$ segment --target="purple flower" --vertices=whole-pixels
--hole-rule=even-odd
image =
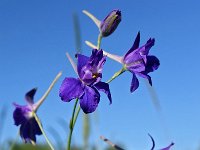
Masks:
[[[100,100],[100,96],[99,91],[106,93],[110,101],[111,104],[112,102],[111,95],[108,84],[104,82],[101,82],[102,74],[102,69],[104,64],[106,60],[106,56],[103,56],[103,51],[101,50],[93,49],[92,53],[93,54],[89,57],[79,54],[77,54],[78,61],[77,64],[77,70],[79,78],[78,79],[74,78],[66,78],[64,79],[60,88],[59,95],[63,101],[68,102],[76,98],[80,99],[80,106],[84,112],[85,113],[91,113],[95,111],[97,107]]]
[[[36,92],[36,88],[33,89],[27,93],[26,92],[25,98],[28,104],[23,106],[16,104],[15,102],[14,105],[16,107],[13,113],[14,122],[16,126],[19,126],[20,124],[20,135],[24,142],[28,142],[33,143],[31,142],[36,142],[36,135],[41,135],[42,133],[33,115],[33,112],[35,107],[33,99]]]
[[[152,46],[154,45],[155,41],[155,39],[150,38],[146,43],[146,44],[140,47],[139,48],[140,38],[140,34],[138,31],[138,34],[133,45],[130,50],[126,53],[122,60],[122,64],[123,63],[125,68],[131,72],[133,76],[132,79],[130,90],[132,92],[133,92],[138,88],[139,84],[139,82],[136,76],[137,75],[144,78],[148,79],[148,80],[151,86],[152,84],[151,77],[147,74],[151,72],[152,72],[158,68],[160,64],[159,60],[157,57],[150,55],[149,56],[149,51]]]
[[[100,30],[103,37],[107,37],[108,36],[114,32],[118,25],[121,21],[121,11],[119,10],[114,10],[110,12],[105,19],[101,22],[100,26]]]

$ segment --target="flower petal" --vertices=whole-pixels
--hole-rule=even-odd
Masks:
[[[83,75],[81,69],[82,71],[82,69],[87,63],[89,59],[89,57],[79,54],[76,55],[78,60],[77,65],[77,69],[79,77],[82,78]]]
[[[65,78],[62,83],[59,91],[59,95],[61,98],[61,100],[68,102],[75,98],[79,98],[83,95],[84,91],[84,87],[79,79],[71,78]]]
[[[33,99],[34,101],[34,96],[37,90],[37,88],[33,88],[33,89],[26,93],[25,98],[28,103],[29,104],[33,104],[34,103]]]
[[[142,57],[140,55],[136,55],[134,56],[129,60],[127,60],[128,64],[126,64],[126,67],[129,71],[134,72],[140,72],[145,71],[145,64]]]
[[[131,53],[132,52],[139,47],[140,39],[140,33],[139,31],[136,37],[133,45],[129,51],[125,54],[125,57]]]
[[[139,86],[139,82],[135,74],[133,73],[131,74],[133,75],[132,80],[130,90],[131,93],[135,91]]]
[[[39,127],[39,126],[36,121],[35,118],[32,118],[28,120],[20,126],[20,136],[26,141],[24,142],[29,142],[33,141],[36,142],[36,135],[41,135],[42,133]]]
[[[154,72],[152,71],[157,70],[160,64],[159,59],[157,57],[153,56],[147,56],[147,62],[145,70],[145,73],[148,74],[150,72]]]
[[[30,114],[31,110],[27,105],[25,106],[21,106],[15,103],[14,104],[14,105],[16,108],[13,113],[14,123],[17,127],[18,125],[22,124],[27,121],[28,118],[27,117],[29,112]]]
[[[100,100],[100,95],[98,91],[94,88],[93,87],[85,86],[84,93],[84,94],[80,99],[80,105],[82,109],[84,112],[84,113],[88,114],[86,113],[91,113],[95,111],[97,107]]]
[[[106,61],[106,56],[103,55],[103,50],[101,50],[93,49],[92,54],[88,62],[88,63],[87,67],[92,69],[92,73],[102,73],[102,69],[104,64]]]
[[[146,43],[146,44],[139,48],[138,48],[137,52],[138,51],[141,56],[142,56],[145,63],[147,63],[147,55],[149,54],[149,50],[150,50],[153,45],[154,47],[155,39],[154,38],[150,38]]]
[[[148,79],[150,85],[152,86],[152,81],[150,76],[146,74],[140,73],[135,73],[137,74],[141,77]]]
[[[88,63],[92,66],[96,66],[100,63],[98,62],[101,61],[103,57],[103,51],[101,50],[93,49],[92,51],[92,55],[91,55],[89,60]]]
[[[112,103],[112,99],[109,87],[109,84],[104,82],[98,82],[98,83],[94,85],[98,90],[104,92],[107,96],[110,102],[110,105]]]

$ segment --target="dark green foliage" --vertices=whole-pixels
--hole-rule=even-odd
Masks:
[[[11,149],[14,150],[50,150],[49,146],[47,145],[38,145],[34,146],[30,144],[15,144],[13,148]]]

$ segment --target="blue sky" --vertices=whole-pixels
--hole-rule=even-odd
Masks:
[[[72,14],[76,12],[80,20],[81,28],[82,51],[86,55],[90,55],[91,49],[86,46],[83,41],[88,40],[96,44],[98,30],[94,23],[86,16],[82,12],[83,8],[94,14],[97,18],[102,19],[112,10],[116,8],[120,9],[122,13],[122,21],[115,32],[107,38],[103,39],[101,47],[107,51],[115,54],[122,55],[130,48],[138,31],[141,31],[141,44],[144,44],[150,37],[154,37],[156,40],[155,46],[151,49],[150,54],[156,55],[160,60],[162,66],[155,72],[151,73],[154,88],[159,98],[162,111],[158,113],[153,104],[144,80],[140,78],[140,86],[137,91],[131,94],[129,90],[131,79],[131,75],[128,71],[110,84],[113,100],[113,104],[109,106],[109,102],[102,92],[102,98],[96,113],[90,115],[92,119],[92,132],[91,143],[97,143],[102,146],[106,145],[99,140],[99,136],[103,135],[115,142],[123,143],[127,149],[131,149],[142,150],[151,148],[151,142],[147,134],[149,133],[155,138],[157,149],[167,145],[173,140],[175,143],[174,149],[180,150],[196,150],[200,144],[200,121],[199,114],[200,96],[199,92],[200,74],[198,59],[200,46],[199,47],[200,40],[199,35],[200,31],[199,8],[200,2],[196,0],[189,1],[185,0],[170,0],[166,1],[156,0],[151,1],[143,0],[138,0],[126,1],[122,0],[82,1],[62,0],[58,1],[48,0],[50,1],[38,0],[31,1],[23,0],[0,0],[0,7],[0,92],[0,110],[5,104],[8,108],[8,115],[6,121],[6,125],[3,132],[3,140],[14,138],[17,132],[17,127],[13,125],[12,113],[14,109],[11,102],[16,102],[20,104],[25,104],[24,95],[26,92],[34,87],[39,87],[34,100],[39,99],[48,87],[53,79],[59,71],[63,71],[63,75],[53,89],[51,93],[39,110],[38,114],[42,121],[44,128],[55,127],[62,136],[64,141],[66,138],[63,129],[59,126],[58,119],[70,120],[73,103],[63,103],[58,96],[58,90],[63,79],[67,76],[76,76],[70,64],[65,55],[67,51],[73,56],[76,50]],[[104,69],[104,75],[103,80],[109,79],[114,73],[120,69],[120,65],[111,60],[107,60]],[[74,143],[82,143],[82,119],[80,114],[74,134]],[[39,141],[44,141],[44,137],[38,137]],[[47,131],[51,139],[53,140],[51,134]]]

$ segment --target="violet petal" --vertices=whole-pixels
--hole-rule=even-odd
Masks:
[[[30,142],[31,139],[33,141],[36,142],[36,135],[41,135],[42,133],[39,127],[39,126],[36,121],[35,118],[32,118],[28,120],[20,126],[20,135],[25,141],[26,142]]]
[[[95,111],[97,107],[100,100],[100,95],[98,91],[93,87],[86,86],[85,85],[84,94],[80,99],[80,106],[84,112],[85,113],[91,113]]]
[[[141,77],[146,78],[151,86],[152,86],[152,81],[150,76],[146,74],[140,73],[135,73],[137,74]]]
[[[107,96],[110,102],[110,105],[112,103],[112,99],[109,87],[109,84],[104,82],[98,82],[98,83],[94,85],[98,90],[104,92]]]
[[[33,88],[33,89],[26,93],[25,97],[26,101],[30,104],[33,104],[34,102],[34,96],[37,90],[37,88]]]
[[[79,79],[71,78],[65,78],[62,83],[60,88],[59,95],[61,98],[61,100],[68,102],[75,98],[79,98],[83,95],[84,91],[84,87]]]
[[[154,72],[152,71],[157,70],[160,64],[159,59],[157,57],[153,56],[147,56],[147,62],[145,70],[145,73],[148,74],[150,72]]]
[[[139,86],[139,82],[135,74],[133,73],[131,74],[133,75],[132,78],[130,90],[131,93],[135,91]]]
[[[83,65],[84,67],[87,63],[89,59],[89,57],[79,54],[77,54],[77,60],[78,58],[77,65],[77,69],[79,77],[82,78],[83,74],[82,71]]]
[[[125,55],[125,57],[131,53],[132,52],[139,47],[140,39],[140,33],[139,31],[136,37],[133,45],[130,49]]]
[[[138,55],[136,56],[135,57],[132,61],[132,62],[126,65],[126,67],[129,71],[134,72],[140,72],[145,71],[145,64],[142,58],[140,58],[142,57]]]
[[[14,123],[16,126],[17,126],[24,123],[28,118],[27,119],[28,113],[32,112],[31,111],[29,107],[28,109],[28,106],[21,106],[15,103],[14,104],[14,105],[16,108],[13,113]]]
[[[143,58],[146,64],[147,58],[145,57],[149,54],[149,50],[150,50],[153,45],[154,47],[155,41],[155,39],[154,38],[150,38],[146,43],[146,44],[139,48],[137,50]]]

